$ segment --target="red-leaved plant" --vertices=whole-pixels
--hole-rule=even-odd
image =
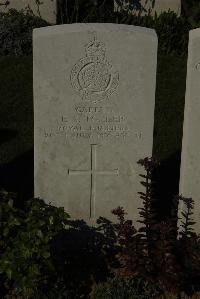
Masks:
[[[119,259],[122,267],[118,270],[118,274],[126,277],[135,276],[142,277],[146,279],[159,284],[163,291],[170,292],[176,294],[191,289],[193,291],[198,290],[198,282],[200,282],[200,237],[194,233],[191,226],[195,223],[191,218],[192,215],[193,203],[192,199],[188,199],[178,195],[174,197],[175,207],[171,217],[159,223],[154,203],[156,202],[154,195],[154,188],[155,182],[152,181],[154,169],[160,164],[158,160],[154,158],[147,158],[137,161],[141,165],[145,168],[146,175],[139,175],[145,180],[140,183],[145,187],[145,192],[138,192],[143,203],[143,207],[139,209],[140,220],[137,221],[142,225],[137,231],[132,222],[133,221],[125,219],[126,212],[121,206],[111,212],[117,216],[118,222],[114,226],[118,243],[120,247]],[[178,234],[178,201],[183,200],[186,206],[186,211],[181,213],[183,218],[181,223],[182,231]]]

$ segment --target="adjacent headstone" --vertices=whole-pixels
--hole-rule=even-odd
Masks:
[[[156,1],[150,0],[140,0],[142,1],[136,0],[120,0],[120,2],[121,5],[122,3],[122,7],[118,4],[119,1],[115,0],[114,1],[114,10],[116,11],[120,11],[121,9],[122,8],[131,12],[135,14],[138,14],[139,10],[138,9],[138,4],[140,4],[144,9],[141,14],[143,16],[147,14],[150,9],[150,15],[154,16],[156,11],[158,15],[165,11],[168,12],[168,10],[173,11],[178,15],[176,16],[180,16],[181,10],[181,0],[154,0]]]
[[[180,180],[179,193],[186,197],[191,198],[195,201],[194,206],[194,213],[193,218],[196,223],[194,227],[197,232],[200,233],[200,140],[199,136],[200,126],[200,102],[199,98],[200,90],[200,29],[194,29],[189,32],[188,60],[187,65],[187,73],[186,90],[185,103],[184,122],[183,129],[182,152],[181,161]],[[184,212],[184,205],[181,201],[180,206],[180,217],[183,210]]]
[[[157,49],[157,36],[154,30],[135,26],[111,24],[94,24],[90,23],[52,26],[33,30],[33,62],[34,96],[34,125],[35,197],[39,197],[56,206],[63,206],[72,218],[83,219],[92,225],[100,215],[112,220],[116,218],[111,214],[111,210],[121,205],[128,213],[127,217],[134,220],[138,219],[138,212],[137,208],[143,206],[137,191],[144,191],[139,174],[145,174],[144,169],[136,163],[139,159],[152,156],[154,108],[156,77]]]
[[[3,0],[1,1],[0,2],[0,12],[5,12],[7,13],[11,8],[19,11],[22,9],[26,11],[27,10],[32,10],[33,14],[45,20],[51,24],[56,24],[57,6],[57,0],[47,0],[39,1],[41,4],[38,5],[36,0],[12,0],[6,1],[8,0]],[[8,6],[5,2],[9,2]]]

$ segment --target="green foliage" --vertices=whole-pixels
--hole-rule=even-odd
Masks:
[[[116,23],[140,26],[155,29],[158,35],[158,51],[162,54],[171,54],[186,55],[187,53],[188,41],[188,30],[195,28],[186,18],[178,17],[173,11],[164,12],[158,16],[157,15],[153,16],[149,15],[143,16],[131,14],[126,11],[118,12],[114,12],[112,1],[77,0],[75,1],[60,1],[58,4],[58,24],[69,23],[88,23],[92,22],[105,23]],[[8,13],[0,13],[0,55],[8,55],[12,54],[21,56],[22,55],[28,55],[32,53],[32,30],[39,27],[50,26],[50,24],[40,18],[35,16],[29,11],[23,12],[25,11],[18,12],[11,8]]]
[[[45,26],[49,26],[50,24],[40,18],[35,16],[28,10],[25,15],[24,10],[18,11],[14,9],[10,9],[8,13],[0,12],[0,55],[17,55],[15,56],[30,55],[32,52],[32,32],[33,28],[43,27]]]
[[[158,50],[159,54],[168,54],[175,55],[173,54],[183,55],[187,54],[188,40],[188,31],[192,29],[192,26],[182,17],[178,17],[172,10],[167,12],[163,12],[158,16],[155,12],[155,16],[148,15],[142,16],[133,15],[125,12],[117,14],[117,22],[132,25],[145,27],[155,29],[158,36]]]
[[[141,2],[141,0],[132,0],[126,1],[120,0],[116,0],[116,4],[119,6],[120,10],[125,10],[132,13],[136,12],[136,11],[140,13],[145,12],[147,13],[147,11],[145,7]],[[150,2],[150,10],[154,7],[155,3],[155,0],[148,0],[148,5]],[[146,4],[147,1],[146,0],[144,4]]]
[[[146,158],[138,161],[137,163],[142,165],[145,169],[146,175],[139,175],[145,180],[140,182],[145,188],[145,192],[138,192],[143,203],[142,207],[138,209],[141,220],[136,221],[142,224],[138,231],[140,237],[143,244],[143,251],[145,250],[147,254],[143,255],[144,266],[147,267],[146,273],[151,273],[154,267],[152,263],[155,263],[155,258],[153,254],[153,250],[155,234],[156,217],[157,215],[156,211],[154,208],[154,203],[157,201],[154,197],[154,188],[152,179],[153,177],[153,172],[155,168],[160,164],[156,159],[152,158]]]
[[[91,294],[91,299],[151,299],[155,298],[162,293],[158,286],[149,282],[145,281],[145,280],[134,277],[130,278],[114,277],[116,278],[110,279],[106,282],[95,286]]]
[[[109,268],[119,264],[114,259],[117,252],[115,235],[111,231],[107,230],[102,234],[96,229],[88,226],[82,221],[72,221],[62,208],[58,208],[45,204],[41,199],[33,199],[26,202],[24,208],[16,208],[16,195],[2,190],[0,194],[0,279],[2,288],[1,293],[7,294],[8,298],[15,298],[15,296],[22,296],[22,298],[39,298],[43,299],[48,298],[85,298],[91,290],[92,281],[98,282],[111,274]]]
[[[58,23],[75,23],[100,22],[104,22],[107,18],[107,21],[110,17],[110,14],[113,14],[113,0],[67,0],[69,1],[63,0],[59,0],[58,3]]]
[[[192,217],[193,213],[194,204],[194,200],[191,198],[185,198],[181,196],[180,196],[179,200],[181,200],[184,202],[185,210],[186,211],[181,212],[181,213],[183,219],[181,222],[180,227],[182,227],[182,231],[180,231],[180,235],[184,238],[184,237],[188,237],[193,235],[193,227],[192,227],[196,222],[193,221],[191,217]]]
[[[200,292],[196,292],[196,293],[190,296],[183,292],[180,293],[178,297],[176,296],[178,295],[171,293],[167,292],[157,298],[158,299],[178,299],[176,298],[181,299],[200,299]]]
[[[193,28],[197,28],[200,27],[200,4],[198,0],[189,0],[191,1],[185,0],[180,1],[182,2],[182,14],[184,17]]]
[[[13,285],[18,293],[33,295],[37,290],[38,284],[44,287],[46,285],[52,281],[56,281],[55,269],[50,257],[50,242],[59,230],[63,228],[63,221],[69,217],[64,211],[63,208],[57,208],[45,205],[42,200],[37,199],[28,201],[27,204],[27,208],[25,211],[15,208],[15,194],[9,193],[5,191],[1,191],[0,196],[0,245],[0,273],[3,275],[9,286]]]
[[[158,47],[159,53],[166,54],[174,54],[183,55],[187,54],[188,40],[188,31],[194,28],[192,26],[184,17],[177,17],[176,13],[172,11],[164,12],[159,15],[151,16],[150,12],[144,16],[134,14],[129,11],[135,8],[140,11],[145,11],[139,0],[133,1],[129,1],[129,9],[121,12],[114,12],[113,7],[110,3],[110,1],[76,0],[74,5],[74,1],[65,1],[61,1],[63,5],[60,5],[60,14],[59,23],[70,23],[79,22],[77,23],[96,22],[115,23],[132,25],[146,27],[155,29],[158,35],[158,40],[159,42]],[[152,0],[152,8],[154,4]],[[119,4],[122,2],[118,0]]]

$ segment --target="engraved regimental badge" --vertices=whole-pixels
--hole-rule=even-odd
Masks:
[[[90,101],[95,103],[101,100],[107,99],[116,89],[119,83],[119,75],[117,71],[115,71],[111,63],[106,59],[105,54],[106,50],[104,44],[95,37],[93,41],[89,42],[85,47],[86,51],[86,57],[82,58],[76,63],[72,69],[70,78],[72,87],[79,93],[83,100]]]

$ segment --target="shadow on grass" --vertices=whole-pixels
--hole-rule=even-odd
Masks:
[[[17,136],[18,134],[18,132],[17,131],[5,128],[6,129],[0,129],[0,145],[6,142],[11,140]]]
[[[19,200],[16,202],[20,205],[24,201],[29,199],[33,197],[34,191],[34,157],[33,150],[30,150],[19,157],[15,159],[8,163],[2,164],[0,164],[0,187],[10,192],[16,192],[18,196]],[[1,139],[0,143],[1,141],[2,143],[2,137]]]

